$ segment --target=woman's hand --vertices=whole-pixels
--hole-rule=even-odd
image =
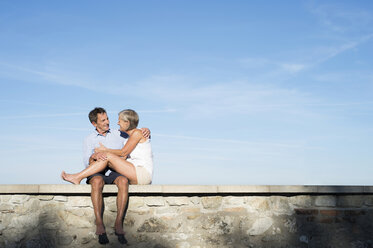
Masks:
[[[101,145],[97,148],[95,148],[95,153],[104,152],[108,151],[107,150],[107,148],[100,142],[99,144]]]

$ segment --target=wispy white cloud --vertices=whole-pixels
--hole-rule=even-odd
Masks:
[[[5,116],[7,115],[0,116],[0,120],[22,119],[46,118],[66,117],[77,116],[87,116],[88,112],[74,112],[72,113],[63,113],[43,114],[29,114],[21,115]],[[174,109],[160,109],[158,110],[135,110],[139,113],[168,113],[175,112],[178,110]],[[108,113],[112,114],[116,114],[120,111],[107,111]]]
[[[66,108],[66,106],[59,105],[55,104],[48,103],[44,103],[33,101],[16,100],[12,99],[11,100],[7,99],[0,99],[0,102],[5,104],[20,105],[24,106],[28,105],[46,107],[55,107],[62,108],[60,107]],[[73,108],[79,110],[83,110],[84,108],[77,106],[69,106],[69,108]]]
[[[246,79],[233,81],[213,82],[205,82],[201,86],[199,83],[202,79],[179,75],[154,75],[130,84],[124,84],[121,87],[116,84],[112,85],[108,82],[109,87],[102,88],[94,84],[87,88],[95,91],[108,94],[124,95],[129,94],[136,97],[154,101],[164,106],[162,109],[142,109],[136,110],[140,113],[166,113],[179,112],[188,117],[197,118],[207,118],[219,115],[223,111],[229,111],[234,114],[254,114],[261,113],[269,115],[275,113],[282,116],[286,119],[292,118],[296,116],[306,116],[313,115],[312,110],[309,109],[310,106],[334,105],[336,107],[350,104],[348,103],[338,103],[338,104],[326,102],[298,89],[286,88],[267,83],[253,82]],[[86,116],[87,112],[73,112],[69,113],[41,114],[36,113],[24,115],[0,116],[0,120],[6,120],[28,118],[55,118],[71,116]],[[263,65],[268,64],[275,66],[279,70],[289,75],[300,72],[309,67],[309,65],[300,63],[294,63],[272,62],[262,59],[260,63]],[[51,77],[49,73],[42,73],[25,69],[24,71],[44,76],[47,75],[47,79],[59,84],[66,80],[71,86],[76,80],[68,79],[71,75],[65,74],[62,78],[58,78],[57,74]],[[324,58],[314,63],[319,63],[359,44],[358,42],[344,46],[338,50],[333,51]],[[82,87],[82,84],[77,83],[74,87]],[[371,37],[367,37],[359,42],[364,42]],[[120,110],[108,112],[116,114]]]
[[[265,69],[273,72],[269,72],[272,73],[276,72],[277,74],[282,72],[283,73],[289,73],[291,74],[299,72],[307,68],[307,64],[301,63],[278,61],[266,58],[240,58],[242,59],[238,59],[238,62],[242,67],[250,69]]]
[[[322,106],[324,107],[329,106],[333,106],[342,107],[351,106],[372,105],[373,103],[373,101],[365,101],[363,102],[345,102],[337,103],[339,102],[333,103],[315,103],[305,104],[308,106]]]
[[[291,73],[296,73],[301,71],[306,68],[306,65],[304,64],[299,64],[291,63],[293,64],[285,63],[280,65],[282,66],[281,67],[285,70]]]
[[[325,4],[322,0],[321,4],[313,3],[308,5],[308,9],[318,18],[319,23],[321,23],[327,30],[339,33],[362,31],[371,30],[369,26],[373,20],[372,12],[365,9],[345,5],[344,3],[340,3],[338,2],[334,4],[326,3]]]
[[[280,147],[287,148],[305,148],[304,144],[302,143],[289,142],[287,143],[265,142],[256,142],[240,140],[230,139],[222,139],[208,138],[189,136],[177,135],[173,135],[156,133],[152,133],[153,136],[160,137],[177,139],[182,140],[192,140],[208,142],[221,144],[228,143],[240,145],[259,146],[257,145],[266,146]],[[314,147],[308,147],[311,148],[316,148]]]
[[[313,62],[313,66],[320,64],[337,56],[340,54],[357,47],[360,45],[369,41],[373,38],[373,33],[370,34],[366,35],[365,35],[361,37],[352,39],[352,40],[347,42],[340,45],[336,45],[334,46],[317,48],[318,51],[319,49],[320,56],[321,57]]]
[[[197,116],[204,115],[209,116],[218,114],[222,111],[229,111],[232,113],[248,113],[267,112],[275,109],[281,112],[293,111],[303,104],[310,100],[309,96],[297,90],[277,87],[269,84],[259,84],[251,83],[246,80],[215,83],[199,86],[192,84],[186,84],[179,81],[163,81],[155,76],[142,81],[137,84],[137,88],[130,93],[139,95],[143,94],[150,98],[155,98],[160,102],[172,105],[188,114],[192,114]]]
[[[72,86],[100,92],[102,87],[93,80],[90,80],[88,76],[88,78],[82,78],[82,75],[75,71],[67,71],[61,68],[63,67],[51,66],[50,64],[26,65],[16,65],[0,61],[0,75],[9,78],[18,79],[27,82],[53,84]]]
[[[150,110],[146,110],[142,109],[136,110],[136,112],[141,113],[170,113],[177,112],[180,110],[173,108],[166,108],[166,109]],[[114,113],[118,113],[122,110],[115,110],[113,111],[106,111],[109,113],[116,114]]]
[[[58,130],[71,131],[75,131],[79,132],[84,131],[92,131],[92,128],[86,128],[70,127],[65,127],[49,126],[43,126],[40,125],[36,126],[30,126],[29,128],[34,130],[35,129],[45,129]]]
[[[238,63],[245,68],[254,69],[261,69],[260,74],[263,74],[263,70],[265,70],[265,74],[271,76],[269,79],[279,81],[288,79],[296,74],[299,74],[306,70],[311,69],[347,51],[354,49],[363,44],[372,40],[373,36],[373,32],[366,35],[359,37],[348,38],[349,41],[344,41],[339,44],[328,46],[315,44],[307,49],[300,58],[298,55],[295,62],[291,62],[292,58],[285,61],[278,61],[268,58],[243,58],[238,60]]]
[[[2,120],[21,119],[46,118],[61,117],[76,116],[80,116],[87,115],[87,113],[58,113],[54,114],[29,114],[25,115],[7,116],[0,116],[1,121]]]

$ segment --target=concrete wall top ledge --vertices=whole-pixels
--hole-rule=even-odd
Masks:
[[[373,186],[371,186],[325,185],[320,186],[316,185],[130,185],[129,193],[150,194],[352,194],[373,194]],[[25,184],[3,185],[0,184],[0,194],[90,194],[90,185],[78,185],[56,184]],[[105,185],[104,189],[104,193],[116,193],[118,188],[114,185]]]

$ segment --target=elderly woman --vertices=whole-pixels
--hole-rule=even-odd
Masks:
[[[105,152],[106,156],[106,160],[100,160],[93,163],[81,172],[73,174],[68,174],[63,171],[61,175],[63,179],[74,184],[80,184],[81,180],[94,174],[103,171],[107,167],[123,175],[128,178],[130,184],[149,184],[152,182],[153,168],[152,152],[150,140],[142,135],[142,131],[137,128],[139,120],[138,114],[133,110],[127,109],[119,112],[118,124],[120,127],[120,131],[126,132],[129,136],[129,138],[121,150],[113,149],[108,149],[100,143],[100,147],[95,149],[95,152]]]

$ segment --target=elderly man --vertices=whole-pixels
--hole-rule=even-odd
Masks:
[[[117,201],[117,215],[114,226],[116,235],[118,236],[118,241],[123,244],[128,243],[124,236],[123,225],[125,210],[128,200],[128,188],[129,186],[128,179],[124,176],[108,168],[101,172],[88,177],[86,183],[91,185],[91,196],[96,222],[96,234],[99,235],[99,243],[104,244],[109,243],[106,233],[103,221],[103,188],[105,184],[116,184],[118,188]],[[98,160],[105,160],[106,156],[105,153],[95,153],[94,149],[101,143],[107,147],[113,149],[121,149],[126,141],[128,135],[118,130],[111,130],[109,126],[109,120],[105,109],[101,108],[94,108],[89,114],[89,120],[95,128],[94,132],[87,136],[84,142],[84,163],[86,167]],[[148,128],[143,128],[143,135],[147,137],[151,134]]]

